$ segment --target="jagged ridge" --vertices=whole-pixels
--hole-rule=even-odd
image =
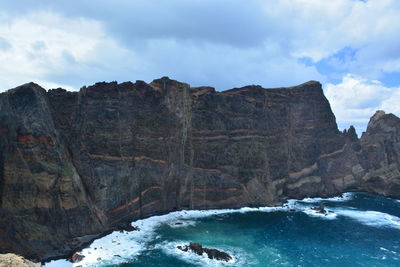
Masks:
[[[312,81],[294,87],[267,89],[257,86],[248,86],[217,93],[212,87],[193,87],[164,77],[148,84],[142,81],[121,83],[98,83],[75,92],[58,89],[46,91],[36,84],[29,83],[0,94],[0,252],[15,252],[31,258],[41,259],[65,255],[101,234],[127,221],[180,209],[234,208],[246,206],[262,206],[276,204],[287,198],[296,198],[334,195],[349,190],[366,191],[399,198],[399,119],[393,115],[380,113],[371,119],[367,131],[359,141],[353,127],[343,133],[338,131],[334,116],[318,82]]]

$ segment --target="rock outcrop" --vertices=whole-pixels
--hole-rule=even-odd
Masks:
[[[70,260],[69,258],[70,262],[75,263],[77,263],[83,260],[85,256],[77,253],[74,253],[70,258]]]
[[[245,206],[261,206],[278,204],[287,198],[297,198],[335,195],[345,191],[358,190],[399,198],[400,119],[391,114],[379,112],[372,117],[366,132],[358,139],[353,127],[344,133],[338,131],[334,116],[318,82],[313,81],[287,88],[265,89],[259,86],[248,86],[217,93],[212,87],[192,87],[165,77],[148,84],[142,81],[121,83],[98,83],[75,92],[57,89],[47,91],[32,82],[0,94],[0,252],[14,252],[30,258],[41,259],[70,255],[76,249],[100,235],[132,220],[181,209],[237,208]]]
[[[0,254],[0,267],[39,267],[42,265],[39,263],[35,263],[25,259],[23,257],[13,254],[10,253],[6,254]]]
[[[365,191],[375,193],[380,195],[393,197],[399,199],[400,197],[400,140],[400,119],[392,114],[386,114],[382,111],[377,111],[371,118],[368,125],[367,130],[362,136],[359,142],[353,144],[357,150],[360,146],[362,150],[357,153],[360,164],[364,170],[365,174],[359,182],[360,187]]]
[[[228,261],[232,260],[232,256],[225,252],[215,249],[206,248],[201,245],[201,244],[194,242],[190,242],[189,245],[179,246],[178,244],[177,248],[185,252],[191,252],[196,253],[196,254],[201,256],[205,253],[209,259],[214,259],[216,260],[230,262]]]

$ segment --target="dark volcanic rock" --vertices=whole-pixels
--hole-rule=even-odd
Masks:
[[[46,91],[34,83],[29,83],[0,94],[0,252],[14,252],[30,258],[43,259],[69,254],[92,239],[136,219],[181,209],[237,208],[244,206],[262,206],[280,203],[283,199],[333,195],[350,190],[361,190],[399,198],[400,119],[391,114],[378,113],[371,119],[367,131],[358,140],[353,127],[344,133],[338,131],[334,116],[318,82],[312,81],[294,87],[269,89],[253,85],[217,93],[212,87],[193,87],[164,77],[149,84],[142,81],[122,83],[98,83],[75,92],[58,89]]]
[[[331,213],[333,213],[333,211],[325,209],[324,204],[321,202],[320,202],[318,207],[312,207],[311,209],[316,211],[317,213],[324,214],[325,216]]]
[[[227,261],[227,262],[233,258],[227,253],[216,249],[204,248],[201,244],[193,242],[190,242],[188,246],[177,246],[177,248],[183,251],[188,252],[189,250],[199,255],[203,255],[203,253],[206,253],[209,259],[214,259],[223,261]]]
[[[377,111],[370,120],[366,131],[362,136],[360,142],[362,150],[358,154],[361,166],[366,170],[366,174],[362,178],[360,186],[364,191],[371,192],[381,195],[393,197],[399,199],[400,197],[400,174],[399,170],[400,162],[400,119],[392,114],[386,114],[382,111]]]
[[[116,230],[118,230],[122,232],[123,231],[131,232],[132,231],[140,231],[140,228],[136,226],[132,226],[131,223],[127,222],[129,223],[122,223],[118,225],[117,224]]]
[[[82,261],[85,256],[77,253],[75,253],[71,256],[70,261],[70,262],[75,263]]]

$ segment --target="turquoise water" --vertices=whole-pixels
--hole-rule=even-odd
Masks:
[[[142,228],[141,232],[115,233],[94,242],[91,247],[81,252],[87,256],[82,266],[256,266],[400,266],[400,201],[358,193],[346,193],[343,198],[321,199],[306,199],[302,201],[289,201],[288,207],[234,210],[177,212],[140,221],[134,223]],[[176,245],[198,242],[206,247],[220,249],[234,256],[234,260],[228,263],[220,262],[178,250]],[[320,201],[324,202],[325,208],[334,211],[328,216],[317,214],[310,208],[318,205]]]

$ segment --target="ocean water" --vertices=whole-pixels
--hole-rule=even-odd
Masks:
[[[220,266],[394,266],[400,266],[400,202],[392,199],[374,196],[363,193],[346,193],[341,197],[323,199],[319,198],[298,200],[290,200],[282,207],[244,208],[237,210],[186,211],[174,212],[161,216],[157,216],[134,222],[133,225],[141,227],[141,231],[127,232],[116,232],[95,241],[87,248],[80,251],[86,258],[75,266]],[[175,246],[187,244],[191,242],[198,242],[209,248],[216,248],[226,252],[233,256],[233,261],[225,262],[208,259],[205,255],[201,256],[191,253],[181,251]],[[311,209],[322,202],[331,213],[326,216],[318,213]],[[72,266],[68,261],[58,260],[44,265],[47,267],[60,266]]]

